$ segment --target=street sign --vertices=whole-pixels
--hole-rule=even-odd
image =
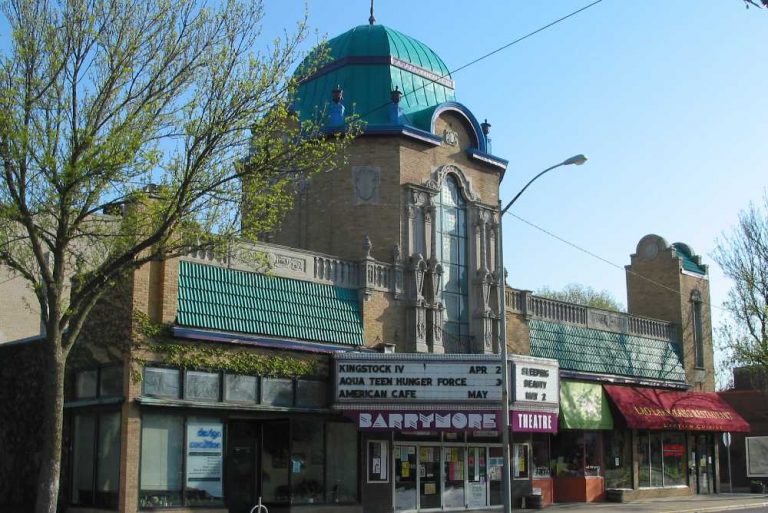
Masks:
[[[724,432],[722,436],[723,443],[725,447],[730,447],[732,439],[731,433],[729,432]]]

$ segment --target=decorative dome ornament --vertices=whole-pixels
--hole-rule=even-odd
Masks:
[[[371,0],[370,15],[368,22],[369,20],[369,25],[374,25],[376,20],[374,14],[374,0]]]

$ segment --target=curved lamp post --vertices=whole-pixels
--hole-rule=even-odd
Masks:
[[[587,157],[579,154],[565,160],[542,171],[531,179],[507,204],[502,210],[499,199],[499,215],[497,249],[499,276],[499,296],[498,301],[500,313],[499,335],[501,364],[502,368],[502,400],[501,398],[503,456],[504,460],[502,480],[502,486],[504,513],[509,513],[511,509],[510,437],[509,406],[509,367],[507,346],[506,327],[505,281],[503,259],[502,218],[507,211],[527,189],[531,184],[543,175],[561,166],[574,165],[582,165],[587,161]]]

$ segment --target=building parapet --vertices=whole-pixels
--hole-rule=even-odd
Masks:
[[[529,318],[538,319],[580,326],[605,331],[623,333],[661,340],[676,340],[674,325],[670,322],[585,306],[556,300],[534,295],[529,291],[514,289],[506,286],[505,292],[506,312],[521,314]]]
[[[401,263],[395,258],[392,263],[381,262],[367,256],[358,261],[342,259],[321,253],[261,242],[243,243],[225,255],[221,255],[200,251],[184,256],[183,260],[220,266],[243,271],[265,273],[282,277],[352,289],[360,289],[367,296],[373,291],[390,292],[399,298],[403,291],[403,271]]]

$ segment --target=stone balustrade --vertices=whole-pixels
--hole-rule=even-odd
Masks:
[[[215,255],[209,252],[196,252],[182,257],[186,260],[251,272],[261,272],[283,277],[353,289],[360,289],[368,296],[372,290],[391,292],[398,297],[403,293],[403,267],[396,263],[379,262],[369,257],[356,261],[342,259],[320,253],[265,243],[243,243],[226,255]]]
[[[519,290],[507,287],[505,291],[506,312],[521,314],[527,317],[561,323],[576,325],[606,331],[610,331],[664,340],[671,340],[675,338],[675,329],[672,323],[665,321],[594,308],[533,295],[530,291]]]

